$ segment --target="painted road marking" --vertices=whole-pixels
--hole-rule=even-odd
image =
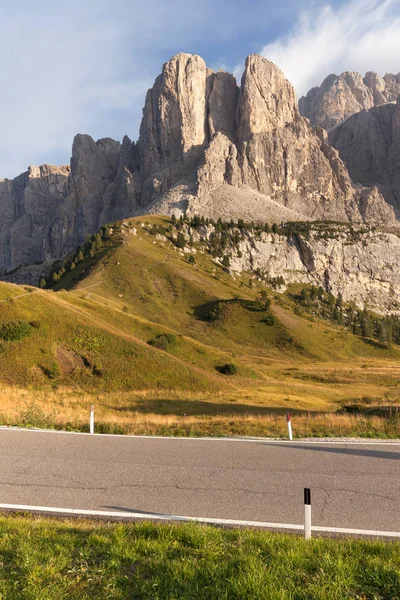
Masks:
[[[215,442],[231,442],[279,444],[285,443],[285,445],[307,444],[320,445],[327,444],[350,445],[364,445],[393,446],[400,446],[400,441],[382,441],[382,439],[371,438],[370,440],[345,440],[340,441],[336,440],[317,440],[313,439],[309,440],[302,438],[297,440],[295,439],[291,442],[285,438],[277,438],[273,439],[267,438],[251,438],[229,437],[198,437],[164,436],[133,435],[117,434],[91,434],[83,432],[52,430],[28,428],[0,426],[0,431],[12,431],[36,433],[87,436],[91,438],[100,437],[111,438],[134,439],[175,440],[174,441],[182,440],[196,442],[200,441]]]
[[[52,514],[56,514],[62,516],[116,518],[121,519],[174,522],[193,522],[212,525],[220,525],[269,529],[304,531],[304,525],[288,524],[238,520],[197,517],[180,516],[159,514],[149,514],[137,512],[119,511],[104,511],[64,508],[23,505],[5,504],[0,504],[0,510]],[[362,530],[358,529],[312,526],[312,531],[317,532],[379,537],[400,538],[400,532],[396,532],[373,530]]]

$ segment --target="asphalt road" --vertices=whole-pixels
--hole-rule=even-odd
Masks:
[[[0,504],[12,504],[107,511],[123,511],[153,514],[245,520],[292,524],[303,524],[303,487],[312,489],[313,525],[400,532],[400,444],[347,444],[292,442],[195,440],[78,435],[1,429],[0,434]]]

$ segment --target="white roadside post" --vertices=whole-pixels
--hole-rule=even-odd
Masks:
[[[94,434],[94,406],[92,403],[90,411],[90,434]]]
[[[304,488],[304,506],[305,510],[304,527],[304,536],[306,540],[311,539],[311,492],[309,488]]]
[[[291,418],[289,412],[286,413],[287,419],[288,433],[288,437],[291,442],[293,439],[292,431]]]

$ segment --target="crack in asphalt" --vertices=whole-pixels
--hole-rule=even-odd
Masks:
[[[76,490],[99,491],[109,491],[117,489],[147,488],[152,489],[174,489],[184,491],[190,491],[197,492],[201,491],[210,492],[242,492],[250,494],[278,497],[286,497],[286,494],[280,494],[275,491],[255,490],[248,488],[225,487],[209,488],[208,487],[184,486],[177,484],[123,484],[107,486],[93,486],[80,484],[70,479],[74,485],[67,484],[65,485],[50,484],[30,483],[18,483],[6,481],[0,481],[0,485],[18,488],[42,488],[57,489]],[[56,475],[54,477],[60,477]]]
[[[344,488],[337,488],[329,490],[321,486],[315,486],[314,489],[319,489],[323,491],[325,495],[321,507],[319,517],[323,523],[326,509],[328,508],[328,504],[333,494],[343,492],[357,495],[358,496],[376,497],[382,499],[398,502],[399,500],[397,497],[389,496],[372,492],[366,492],[358,490],[352,490]]]

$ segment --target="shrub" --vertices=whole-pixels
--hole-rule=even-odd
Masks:
[[[177,344],[177,338],[174,334],[170,334],[166,333],[167,334],[160,334],[151,340],[148,341],[148,344],[158,349],[167,350],[169,346]]]
[[[34,400],[30,402],[25,402],[24,407],[20,408],[18,416],[23,425],[27,427],[35,427],[44,428],[52,426],[52,415],[48,415]]]
[[[99,364],[95,364],[93,367],[93,375],[97,376],[98,377],[103,377],[104,373],[102,366]]]
[[[43,372],[49,379],[53,380],[57,379],[60,375],[60,369],[58,363],[54,362],[48,367],[42,367]]]
[[[231,314],[232,308],[228,302],[222,302],[218,302],[205,314],[204,319],[205,320],[213,322],[218,321],[222,321],[228,319]]]
[[[11,322],[3,324],[0,328],[0,339],[11,342],[16,341],[20,341],[27,337],[31,336],[31,327],[29,323],[22,321],[16,322]]]
[[[235,364],[233,363],[228,363],[218,368],[219,372],[226,375],[233,375],[237,373],[237,368]]]
[[[266,325],[271,326],[273,326],[275,323],[275,318],[272,314],[268,314],[263,321]]]

